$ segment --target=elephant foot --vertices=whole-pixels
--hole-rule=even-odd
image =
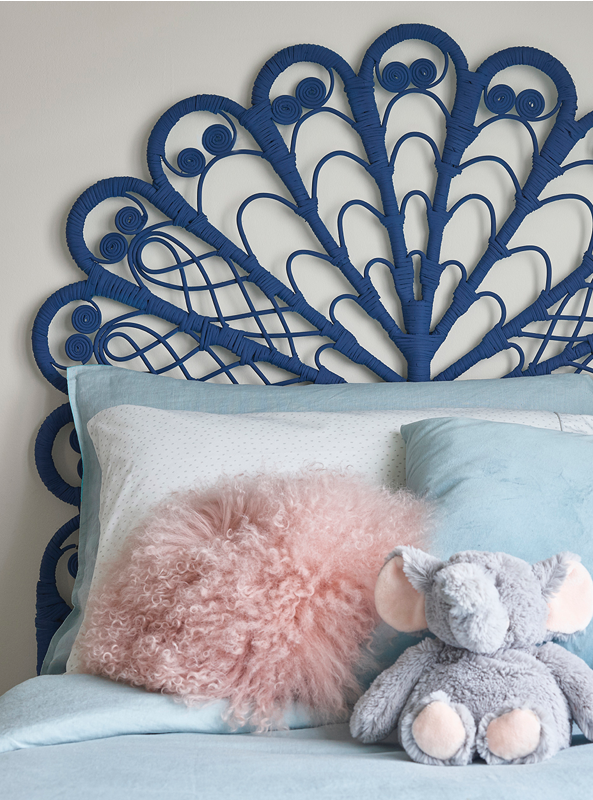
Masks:
[[[519,764],[539,762],[552,755],[560,748],[553,746],[547,733],[548,723],[541,715],[529,708],[512,708],[486,715],[480,722],[477,739],[477,752],[488,764]]]
[[[439,691],[425,697],[403,717],[400,732],[401,742],[409,756],[420,763],[439,765],[464,765],[471,761],[473,754],[475,734],[475,726],[473,718],[467,708],[461,704],[453,704],[445,693]]]

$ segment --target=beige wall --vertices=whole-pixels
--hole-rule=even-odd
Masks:
[[[147,136],[158,116],[175,101],[198,92],[224,94],[248,106],[250,85],[260,65],[278,49],[299,42],[315,42],[336,50],[356,68],[367,46],[388,27],[404,22],[424,22],[443,28],[461,45],[473,69],[490,53],[511,45],[530,45],[552,52],[567,66],[577,84],[582,112],[593,108],[591,37],[593,8],[590,2],[229,2],[13,3],[0,3],[0,100],[1,206],[0,269],[2,273],[2,379],[0,430],[2,436],[0,558],[0,692],[35,674],[34,599],[39,560],[48,537],[72,515],[67,507],[47,493],[37,477],[33,461],[33,442],[40,421],[64,399],[40,376],[31,356],[29,331],[38,307],[53,290],[83,277],[67,253],[63,229],[68,209],[80,192],[99,179],[117,174],[148,178],[143,153]]]

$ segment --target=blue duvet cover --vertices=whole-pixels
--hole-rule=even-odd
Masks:
[[[220,704],[189,710],[164,697],[92,677],[91,676],[46,676],[25,682],[0,698],[0,799],[5,800],[136,800],[252,798],[260,800],[290,798],[323,800],[396,799],[482,800],[486,798],[559,800],[593,797],[593,746],[580,735],[574,736],[573,747],[543,764],[496,767],[477,762],[468,767],[432,767],[413,763],[397,745],[390,742],[369,746],[353,741],[345,724],[300,729],[298,709],[286,716],[293,729],[261,735],[240,732],[225,735]]]

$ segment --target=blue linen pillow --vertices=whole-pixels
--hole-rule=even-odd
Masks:
[[[584,565],[593,575],[593,436],[469,418],[434,418],[405,425],[400,429],[406,445],[406,480],[409,488],[437,503],[437,523],[431,550],[437,557],[445,559],[458,551],[473,550],[506,552],[533,563],[563,551],[570,551],[581,556]],[[593,666],[593,629],[569,639],[565,646]]]
[[[43,663],[41,674],[60,674],[64,671],[81,619],[80,609],[85,605],[92,576],[93,552],[98,547],[101,470],[87,430],[87,422],[101,410],[125,404],[161,409],[229,414],[284,411],[301,412],[315,411],[336,412],[377,411],[426,408],[489,408],[556,411],[575,414],[593,413],[593,380],[587,375],[566,374],[525,378],[416,383],[343,384],[275,387],[270,386],[215,384],[182,380],[103,365],[87,365],[68,368],[68,390],[84,466],[79,542],[79,569],[72,596],[74,609],[53,638]]]

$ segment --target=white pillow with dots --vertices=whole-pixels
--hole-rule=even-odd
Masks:
[[[402,425],[432,417],[469,417],[493,421],[509,422],[556,430],[566,429],[555,412],[487,409],[429,409],[343,413],[323,412],[268,412],[237,415],[165,410],[133,405],[121,405],[103,410],[94,416],[87,425],[102,471],[100,506],[100,539],[89,597],[101,583],[105,565],[119,554],[129,534],[154,506],[174,491],[215,482],[221,475],[254,474],[264,471],[291,473],[309,466],[347,470],[363,476],[372,484],[397,489],[405,485],[405,446],[399,430]],[[67,666],[67,672],[78,672],[77,645],[75,641]]]

